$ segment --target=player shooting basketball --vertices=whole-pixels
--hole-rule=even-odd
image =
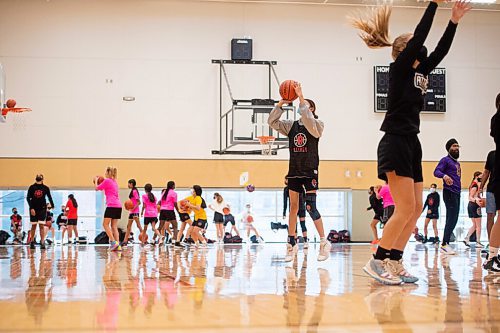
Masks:
[[[318,169],[319,163],[318,146],[319,140],[323,132],[324,124],[317,116],[315,104],[312,100],[303,98],[301,83],[294,83],[293,89],[300,101],[299,108],[300,119],[295,121],[291,120],[279,120],[284,111],[281,107],[285,104],[292,104],[290,100],[281,99],[269,116],[268,123],[270,127],[285,135],[289,138],[289,150],[290,154],[289,169],[287,176],[288,182],[290,201],[287,253],[284,261],[288,262],[293,261],[298,249],[296,242],[296,229],[299,204],[299,193],[306,191],[306,208],[315,225],[320,237],[320,249],[317,261],[323,261],[329,258],[331,244],[326,240],[321,216],[316,206],[316,192],[318,188]],[[292,100],[297,97],[290,96]]]

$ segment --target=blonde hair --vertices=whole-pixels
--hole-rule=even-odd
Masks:
[[[410,33],[403,34],[399,36],[392,42],[390,41],[389,32],[389,22],[392,11],[392,7],[385,5],[374,8],[371,8],[367,13],[349,17],[351,25],[360,31],[358,35],[365,43],[370,48],[380,48],[392,46],[392,56],[394,60],[396,59],[406,46],[407,42],[414,36]]]
[[[108,178],[116,179],[117,177],[117,169],[116,167],[108,166],[105,173]]]

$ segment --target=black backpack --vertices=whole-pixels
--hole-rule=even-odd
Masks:
[[[339,242],[345,243],[349,243],[350,241],[350,234],[348,230],[342,230],[338,232],[339,236]]]
[[[0,245],[5,245],[7,240],[8,240],[9,237],[10,239],[10,235],[8,234],[9,233],[3,230],[0,230]]]
[[[106,233],[107,232],[103,231],[95,237],[94,242],[96,244],[108,244],[109,242],[109,238]]]
[[[327,239],[332,243],[338,243],[339,241],[339,233],[335,230],[331,229],[329,233]]]

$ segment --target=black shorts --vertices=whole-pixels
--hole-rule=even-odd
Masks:
[[[468,205],[468,214],[469,218],[481,218],[482,216],[481,212],[481,208],[477,203],[473,202],[469,202]]]
[[[391,205],[392,206],[387,206],[384,210],[383,216],[381,222],[383,223],[387,223],[387,222],[393,214],[394,212],[395,206]]]
[[[426,219],[439,219],[439,214],[437,213],[430,213],[432,214],[427,214],[426,217]]]
[[[220,212],[215,212],[214,215],[214,223],[222,223],[224,222],[224,218],[223,214],[219,213]]]
[[[45,224],[46,217],[47,213],[47,209],[45,207],[44,209],[36,210],[35,209],[35,213],[34,217],[30,212],[30,222],[32,223],[36,223],[40,222],[40,224]],[[42,222],[44,223],[41,223]]]
[[[122,209],[121,207],[107,207],[104,214],[104,218],[119,219],[121,219]]]
[[[417,135],[398,135],[386,133],[381,140],[378,146],[377,157],[378,155],[378,178],[387,181],[386,173],[393,171],[399,176],[412,178],[415,183],[423,182],[422,161],[422,150],[420,142]]]
[[[192,225],[195,227],[202,228],[200,229],[205,229],[205,228],[207,224],[207,220],[199,219],[195,221],[194,221]]]
[[[383,215],[377,214],[375,214],[373,218],[373,220],[382,221]]]
[[[144,217],[144,224],[147,225],[149,224],[158,222],[158,218],[156,217]]]
[[[234,218],[232,219],[226,219],[225,217],[224,222],[224,227],[228,224],[230,223],[231,224],[234,226],[236,225]]]
[[[68,219],[67,221],[67,225],[72,226],[76,226],[77,224],[77,219]]]
[[[288,180],[288,186],[289,190],[300,193],[304,192],[304,190],[307,192],[315,190],[318,190],[318,176],[316,175],[315,177],[311,178],[287,178]]]
[[[186,221],[191,219],[189,214],[185,213],[179,213],[179,218],[181,222],[186,222]]]
[[[299,208],[298,213],[298,217],[301,218],[305,218],[306,216],[306,211],[305,207],[303,208]]]
[[[139,217],[140,214],[138,213],[130,213],[128,217],[129,220],[133,220],[135,217]]]
[[[162,210],[160,211],[159,220],[162,221],[171,221],[176,220],[175,210]]]

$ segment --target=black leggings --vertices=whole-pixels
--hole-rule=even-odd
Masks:
[[[442,243],[443,246],[449,244],[451,236],[456,226],[458,219],[460,208],[460,194],[455,193],[445,189],[443,192],[443,198],[446,208],[446,221]]]

